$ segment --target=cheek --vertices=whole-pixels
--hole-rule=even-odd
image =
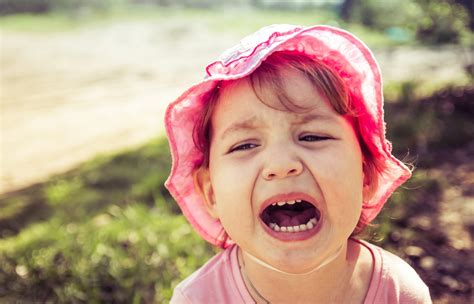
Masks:
[[[216,210],[220,221],[225,230],[232,240],[241,245],[245,244],[247,236],[254,233],[256,217],[252,207],[251,195],[253,191],[253,181],[246,169],[241,167],[227,166],[221,164],[211,170],[212,182],[216,203]]]
[[[236,214],[251,212],[251,197],[253,189],[255,177],[250,170],[251,165],[227,161],[221,161],[223,160],[211,163],[210,170],[213,189],[218,211],[220,215],[221,219],[230,214],[232,218]]]
[[[362,205],[363,176],[362,169],[362,159],[357,146],[347,145],[336,147],[334,149],[329,149],[323,154],[315,156],[315,165],[312,170],[316,180],[325,199],[329,214],[340,215],[342,219],[349,217],[353,214],[358,218]]]
[[[358,146],[354,147],[353,145],[339,144],[341,145],[335,145],[323,151],[318,151],[306,153],[306,158],[310,160],[308,162],[313,163],[314,171],[319,175],[325,179],[333,181],[335,180],[347,182],[358,186],[359,188],[362,184],[363,173],[362,166],[362,157],[358,150]]]

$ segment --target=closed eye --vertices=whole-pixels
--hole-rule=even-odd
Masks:
[[[239,145],[231,149],[229,152],[230,153],[238,151],[249,150],[254,148],[258,146],[259,145],[247,143],[245,144]]]
[[[310,142],[320,141],[327,140],[331,139],[331,137],[327,136],[309,135],[307,135],[300,137],[299,140]]]

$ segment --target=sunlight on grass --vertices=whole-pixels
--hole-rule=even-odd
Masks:
[[[0,17],[0,25],[3,30],[23,31],[32,32],[38,31],[41,32],[45,32],[63,30],[69,30],[78,25],[65,15],[59,14],[38,15],[30,14],[15,14],[17,15],[4,16]]]
[[[0,290],[7,287],[11,296],[28,301],[50,295],[54,291],[54,298],[61,302],[88,300],[94,302],[102,302],[109,296],[107,288],[114,287],[113,299],[123,302],[136,298],[138,302],[159,303],[168,301],[176,284],[189,275],[213,255],[216,251],[203,241],[179,213],[178,208],[164,188],[163,183],[170,169],[170,156],[167,142],[162,137],[139,148],[102,156],[87,162],[75,170],[55,177],[43,184],[16,194],[0,197],[0,214],[4,215],[1,230],[14,229],[0,237]],[[11,211],[22,207],[30,216],[25,220],[24,213]],[[40,213],[49,208],[48,219]],[[30,294],[24,295],[22,290],[30,290]],[[21,226],[10,225],[15,222]]]
[[[60,180],[46,187],[44,192],[47,200],[53,207],[63,202],[67,202],[70,197],[76,192],[80,191],[82,186],[82,181],[76,178],[71,180]]]
[[[120,22],[138,20],[156,20],[168,15],[163,10],[157,9],[148,10],[150,9],[132,8],[128,9],[122,8],[118,8],[105,11],[92,11],[54,12],[43,14],[19,14],[4,16],[0,16],[0,26],[5,30],[36,33],[56,33],[106,25]]]

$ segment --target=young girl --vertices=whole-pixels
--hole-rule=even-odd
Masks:
[[[374,245],[353,238],[374,219],[391,193],[411,175],[405,165],[391,155],[391,145],[385,138],[382,104],[381,79],[378,66],[369,49],[353,35],[338,29],[325,26],[303,27],[287,25],[274,25],[265,28],[246,38],[207,67],[205,80],[192,87],[168,107],[165,118],[173,159],[172,171],[166,185],[189,221],[203,238],[224,250],[176,287],[171,303],[431,303],[429,291],[414,270],[399,258]]]

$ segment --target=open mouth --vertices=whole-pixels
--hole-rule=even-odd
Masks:
[[[291,200],[287,201],[282,201],[273,203],[264,209],[260,216],[262,220],[268,227],[277,232],[293,233],[305,231],[313,229],[320,219],[321,215],[320,211],[312,204],[304,200]]]

